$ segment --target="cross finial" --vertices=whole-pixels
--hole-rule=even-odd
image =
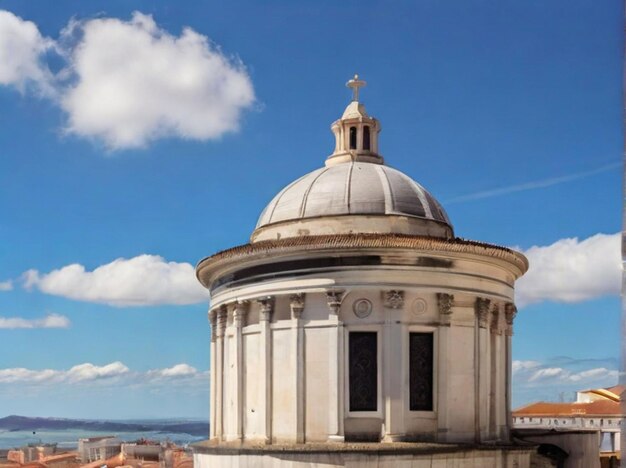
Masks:
[[[358,74],[355,74],[353,78],[346,83],[346,86],[352,89],[353,93],[353,97],[352,100],[354,101],[358,101],[359,95],[359,88],[364,87],[366,86],[366,82],[362,80],[359,80],[359,78]]]

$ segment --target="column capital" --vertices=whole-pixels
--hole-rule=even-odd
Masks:
[[[214,342],[216,338],[217,332],[216,334],[217,322],[217,310],[215,309],[211,309],[208,313],[208,318],[210,323],[211,335],[211,341]]]
[[[234,303],[233,316],[233,320],[237,328],[243,327],[248,312],[249,306],[249,301],[245,300],[238,300]]]
[[[260,321],[271,321],[271,317],[273,313],[275,300],[274,296],[264,296],[266,297],[257,298],[256,301],[261,305],[260,312],[260,316],[259,314]]]
[[[300,319],[302,315],[304,309],[305,303],[305,297],[306,297],[305,293],[296,293],[289,296],[290,303],[291,315],[292,319]]]
[[[338,315],[339,310],[343,299],[344,291],[342,290],[327,290],[326,293],[328,306],[332,315]]]
[[[400,309],[404,307],[404,290],[389,290],[387,291],[383,291],[384,306],[387,308],[396,309]]]
[[[452,312],[452,308],[454,304],[454,297],[452,294],[442,293],[437,293],[437,303],[440,319],[440,324],[445,326],[449,326],[451,321]]]
[[[221,305],[217,312],[217,337],[223,337],[225,333],[225,329],[227,324],[228,310],[226,305]]]
[[[479,327],[481,328],[485,328],[487,327],[489,312],[489,307],[491,302],[488,298],[477,297],[475,303],[475,312]]]
[[[491,333],[496,334],[500,334],[502,333],[500,316],[501,318],[500,304],[494,302],[491,309],[491,314],[490,327]]]
[[[505,315],[506,325],[506,334],[512,337],[513,333],[513,322],[515,317],[517,313],[517,308],[514,303],[510,302],[505,304],[505,310],[504,308]]]

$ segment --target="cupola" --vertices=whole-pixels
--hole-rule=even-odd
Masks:
[[[359,75],[354,75],[353,79],[349,80],[346,84],[353,92],[352,100],[345,110],[341,118],[331,124],[331,128],[336,140],[334,152],[328,157],[325,163],[327,167],[340,163],[349,162],[366,162],[380,164],[384,164],[384,159],[378,153],[378,135],[381,128],[378,120],[368,115],[364,106],[359,100],[359,89],[367,85],[365,81],[359,79]]]

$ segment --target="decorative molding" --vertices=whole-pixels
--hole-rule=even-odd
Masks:
[[[395,309],[400,309],[404,307],[404,291],[400,290],[389,290],[389,291],[383,291],[384,306],[388,308]]]
[[[356,300],[353,304],[353,311],[355,315],[359,318],[365,318],[371,315],[373,307],[372,303],[368,299],[363,298]]]
[[[477,297],[475,303],[475,309],[476,317],[478,321],[479,328],[486,328],[488,323],[490,300],[486,298]]]
[[[297,293],[289,296],[290,303],[291,315],[293,319],[300,319],[302,315],[304,309],[305,303],[305,293]]]
[[[506,332],[509,336],[513,335],[513,322],[515,317],[517,313],[517,308],[514,303],[509,302],[505,304],[505,308],[504,310],[505,314],[505,318],[507,327],[506,328]]]
[[[264,297],[255,299],[260,305],[259,321],[271,321],[271,317],[273,313],[274,309],[274,304],[275,300],[274,296],[268,296]]]
[[[343,300],[344,291],[331,290],[326,291],[327,301],[330,310],[333,315],[338,315],[339,310],[341,306],[342,298]]]
[[[233,320],[236,327],[239,328],[243,327],[248,312],[249,306],[249,301],[245,300],[239,300],[234,302],[233,315]]]
[[[454,305],[454,297],[452,294],[442,293],[437,293],[437,302],[440,319],[440,323],[445,326],[449,326],[451,322],[452,312],[452,308]]]

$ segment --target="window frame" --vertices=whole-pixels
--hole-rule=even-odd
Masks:
[[[439,344],[438,327],[418,325],[409,325],[406,329],[403,351],[405,358],[405,382],[404,386],[405,390],[404,402],[407,416],[412,419],[421,419],[419,418],[433,419],[437,419],[438,397],[439,369],[439,351],[438,353]],[[410,384],[409,380],[410,364],[410,333],[431,333],[433,336],[433,364],[432,387],[432,410],[410,410]]]
[[[344,395],[344,400],[345,416],[351,418],[383,418],[383,372],[382,365],[383,361],[382,356],[382,343],[383,328],[379,325],[364,325],[344,327]],[[349,360],[350,332],[372,332],[376,333],[377,359],[377,409],[374,411],[350,411],[350,381],[349,370],[350,362]]]

